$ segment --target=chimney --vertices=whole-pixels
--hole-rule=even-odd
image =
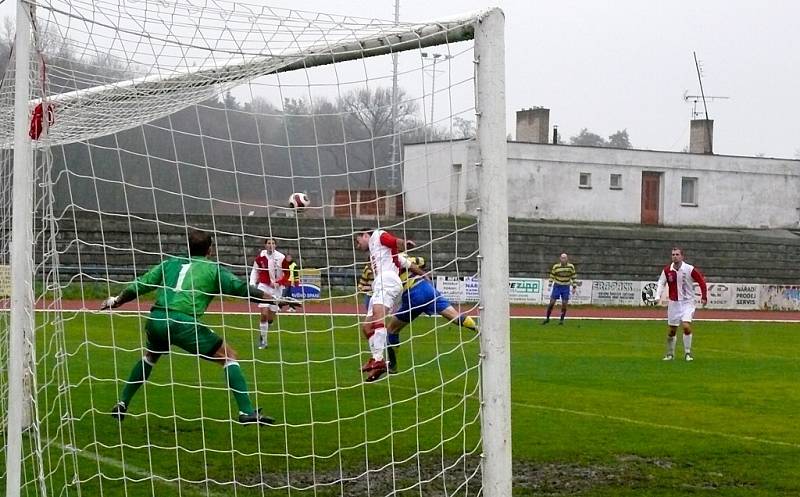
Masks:
[[[539,107],[517,111],[516,115],[517,119],[516,136],[516,141],[539,143],[548,143],[549,121],[549,109]]]
[[[691,153],[704,154],[713,154],[713,120],[701,119],[692,119],[690,126],[690,139],[689,152]]]

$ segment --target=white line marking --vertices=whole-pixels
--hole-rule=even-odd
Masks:
[[[218,493],[210,489],[201,491],[195,487],[204,484],[200,482],[187,483],[182,486],[176,482],[142,468],[140,468],[129,463],[124,463],[120,460],[75,448],[71,446],[66,446],[56,441],[50,440],[50,444],[60,448],[65,453],[75,453],[79,457],[95,462],[111,466],[122,470],[124,474],[132,474],[142,479],[153,479],[159,484],[164,484],[179,489],[182,493],[192,495],[201,496],[228,497],[229,494]],[[214,482],[209,482],[210,486]]]
[[[686,432],[704,435],[724,437],[740,441],[755,442],[765,444],[783,446],[795,448],[800,448],[800,444],[798,443],[770,440],[746,435],[741,435],[672,425],[668,425],[617,416],[595,413],[584,411],[525,403],[512,401],[512,405],[525,408],[551,411],[587,417],[591,417],[662,429],[666,429]]]
[[[585,316],[569,316],[568,321],[592,321],[596,320],[601,321],[605,320],[612,321],[666,321],[666,317],[645,317]],[[718,322],[773,323],[800,323],[800,316],[796,319],[758,319],[748,318],[744,319],[736,318],[718,318],[696,319],[695,322]],[[341,317],[356,317],[360,314],[349,313],[301,312],[296,314],[284,313],[278,314],[284,318],[300,318],[304,316]],[[224,312],[218,311],[208,311],[203,315],[238,315],[255,316],[256,312],[228,311]],[[88,312],[94,314],[105,314],[110,312],[93,309],[82,308],[80,309],[64,309],[60,312]],[[131,314],[148,314],[149,310],[142,309],[141,311],[131,310],[114,310],[113,313],[122,315]],[[510,316],[511,319],[519,320],[524,319],[539,320],[542,316],[532,315]],[[39,311],[52,311],[45,309],[39,309]],[[422,316],[426,318],[433,318],[429,316]]]

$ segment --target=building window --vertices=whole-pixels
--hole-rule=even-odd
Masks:
[[[682,177],[681,192],[681,205],[686,206],[698,206],[698,178],[694,177]]]
[[[591,173],[581,172],[579,178],[579,188],[586,189],[591,189]]]
[[[610,189],[615,190],[621,190],[622,188],[622,175],[620,174],[610,174]]]

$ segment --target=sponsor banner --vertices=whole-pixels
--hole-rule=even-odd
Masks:
[[[657,282],[641,282],[641,299],[640,304],[645,306],[649,306],[666,305],[666,296],[664,295],[661,296],[661,301],[656,301]]]
[[[11,281],[10,266],[6,265],[0,265],[0,297],[7,297],[11,295]]]
[[[721,283],[707,283],[708,299],[707,308],[730,309],[754,309],[758,308],[759,285],[753,284]],[[660,302],[655,302],[655,295],[657,287],[657,282],[643,282],[641,294],[642,299],[641,303],[646,306],[661,305],[666,305],[668,301],[668,291],[666,286],[662,294]],[[698,285],[695,285],[695,296],[697,308],[701,307],[701,293]]]
[[[464,295],[465,301],[470,302],[475,302],[480,300],[480,280],[476,277],[465,277],[463,282],[464,288]]]
[[[543,295],[543,280],[536,278],[512,278],[509,279],[509,301],[512,303],[537,304],[542,303]]]
[[[463,282],[461,278],[452,276],[436,276],[435,286],[438,291],[449,300],[452,302],[465,302],[465,295]]]
[[[755,309],[759,308],[760,298],[760,293],[761,285],[755,284],[734,284],[733,287],[731,306],[737,309]]]
[[[301,269],[297,272],[298,278],[301,284],[307,284],[315,286],[321,288],[321,283],[322,279],[321,274],[321,270],[313,268],[305,268]]]
[[[733,292],[734,284],[718,283],[707,283],[708,302],[707,305],[708,308],[733,308]],[[701,305],[701,294],[699,286],[695,284],[695,293],[697,305],[699,308]]]
[[[637,281],[620,281],[592,280],[591,301],[592,305],[624,305],[635,306],[640,305],[642,292],[642,283]]]
[[[296,285],[291,287],[291,297],[298,299],[317,299],[321,298],[321,289],[319,286],[305,283],[301,283],[300,285]]]
[[[800,310],[800,286],[774,285],[761,285],[761,290],[759,299],[761,308],[771,310]]]
[[[569,303],[578,305],[591,304],[592,294],[592,280],[580,280],[575,287],[571,289],[570,298]],[[553,282],[549,280],[543,280],[545,287],[544,285],[542,296],[542,303],[547,304],[552,294],[552,290]]]
[[[320,269],[310,268],[303,268],[296,273],[299,280],[299,285],[291,286],[291,297],[298,299],[317,299],[321,298],[322,278]]]

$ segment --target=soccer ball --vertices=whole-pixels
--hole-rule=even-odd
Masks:
[[[295,192],[290,196],[289,201],[289,207],[296,209],[302,209],[307,207],[310,205],[310,201],[308,197],[305,193]]]

